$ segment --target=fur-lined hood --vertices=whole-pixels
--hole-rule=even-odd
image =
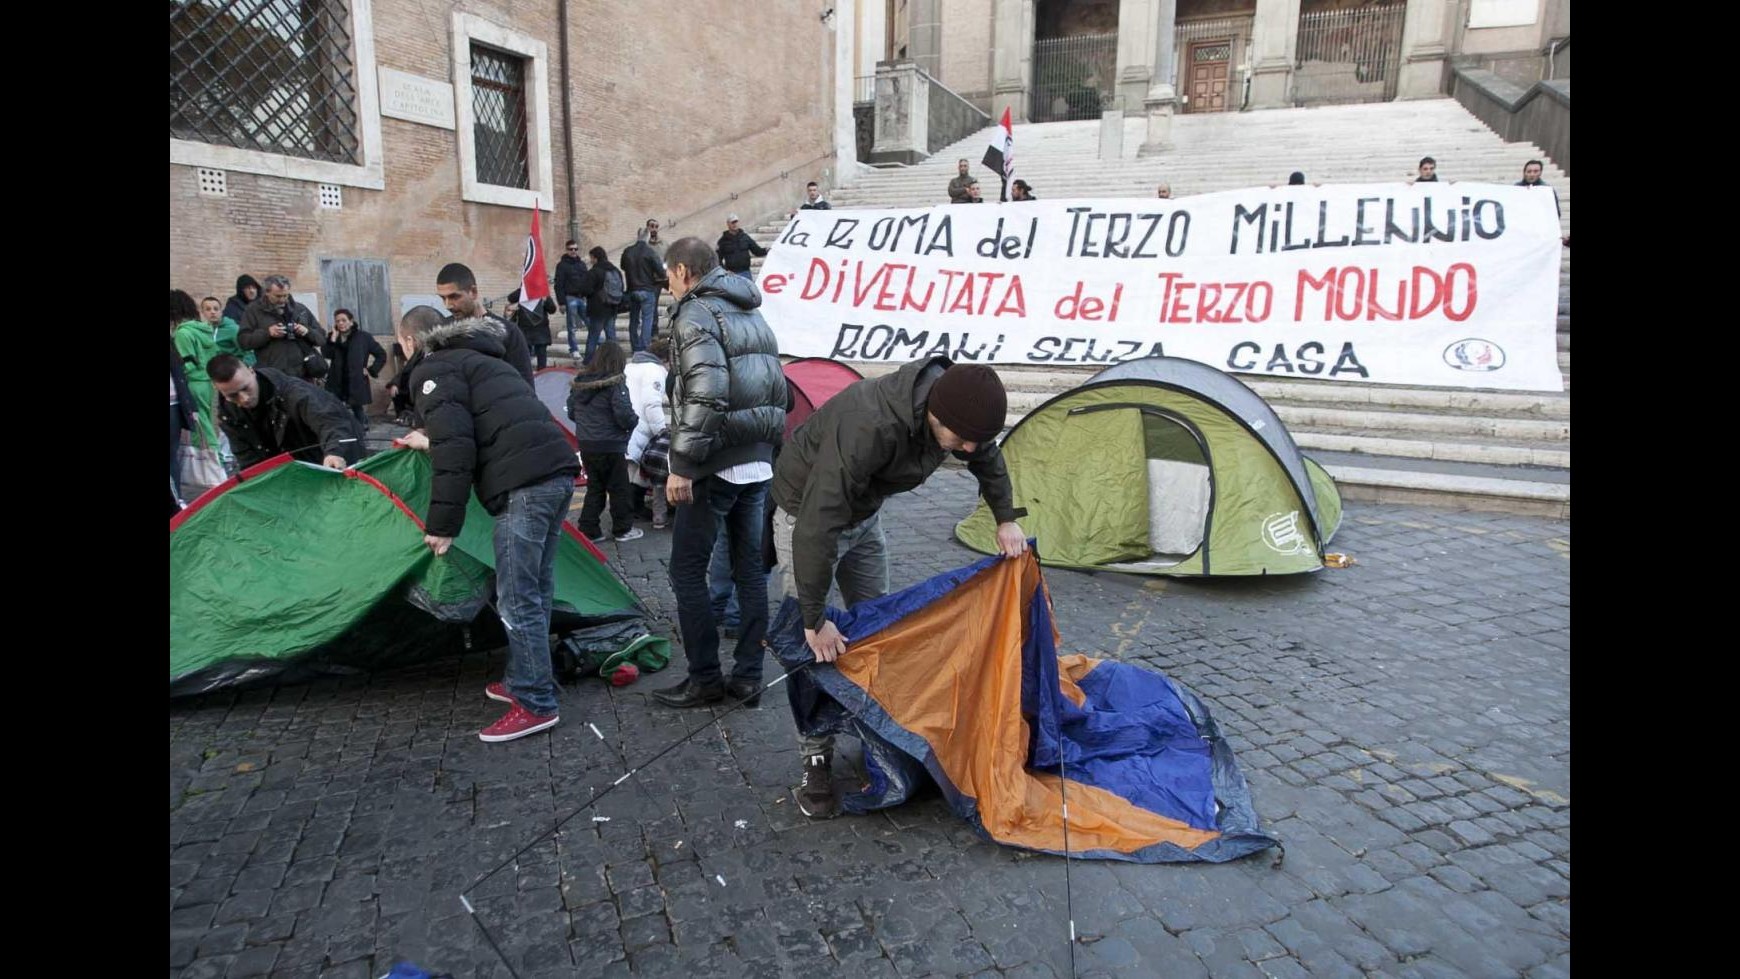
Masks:
[[[595,391],[625,383],[626,379],[623,372],[606,376],[591,374],[578,374],[571,383],[572,389],[576,391]]]
[[[444,349],[463,346],[491,353],[500,358],[505,351],[506,328],[502,323],[488,317],[473,317],[462,319],[454,319],[440,322],[417,334],[418,345],[431,353]]]

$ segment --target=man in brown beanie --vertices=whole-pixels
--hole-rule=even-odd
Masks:
[[[995,438],[1004,426],[1008,398],[999,376],[986,365],[955,364],[941,355],[909,363],[893,373],[856,382],[820,407],[788,441],[776,461],[770,494],[777,505],[772,530],[783,592],[799,599],[807,640],[817,662],[834,662],[849,641],[824,614],[829,591],[836,578],[847,606],[889,593],[888,559],[878,511],[888,496],[918,488],[951,452],[967,463],[998,522],[997,539],[1002,556],[1013,557],[1026,552],[1026,535],[1015,521],[1027,511],[1013,506],[1013,491]],[[837,815],[840,807],[832,782],[833,737],[799,737],[805,772],[796,794],[801,809],[814,819]]]

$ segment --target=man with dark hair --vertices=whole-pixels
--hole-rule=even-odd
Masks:
[[[1409,183],[1427,182],[1438,182],[1436,171],[1436,162],[1434,158],[1428,156],[1421,159],[1418,166],[1418,176]]]
[[[721,265],[728,271],[753,281],[751,273],[752,256],[766,256],[767,250],[756,243],[752,237],[740,227],[739,215],[733,213],[728,215],[726,229],[719,238],[716,247]]]
[[[968,159],[962,158],[957,161],[957,175],[949,181],[947,191],[950,203],[957,203],[963,201],[967,194],[968,185],[974,181],[970,174],[970,164]]]
[[[504,338],[505,351],[502,359],[519,372],[529,387],[534,385],[530,347],[522,331],[516,325],[494,314],[484,311],[479,300],[475,276],[467,266],[460,263],[448,263],[437,274],[437,291],[453,319],[485,318],[499,324]]]
[[[1011,202],[1028,202],[1038,200],[1032,192],[1031,186],[1023,179],[1017,179],[1011,183]]]
[[[878,512],[888,496],[918,488],[950,453],[966,462],[997,521],[997,541],[1003,557],[1024,553],[1027,539],[1016,520],[1027,512],[1015,506],[1011,483],[995,437],[1003,429],[1008,397],[998,374],[982,364],[955,365],[945,356],[914,360],[893,373],[853,383],[813,413],[780,452],[770,492],[776,504],[772,530],[783,594],[798,598],[808,644],[817,662],[832,662],[845,652],[849,641],[825,615],[828,594],[836,578],[848,606],[889,592],[888,556]],[[833,736],[799,736],[805,774],[796,794],[801,811],[813,818],[832,817],[840,810],[832,781]]]
[[[584,298],[579,288],[586,268],[581,258],[579,243],[571,239],[565,243],[564,255],[559,259],[554,275],[553,290],[555,300],[562,304],[566,312],[565,317],[569,357],[577,357],[578,349],[575,330],[584,325]]]
[[[320,366],[319,351],[326,341],[325,332],[307,307],[295,301],[291,295],[291,281],[284,275],[270,275],[265,280],[263,293],[245,309],[236,341],[243,349],[256,351],[256,365],[276,369],[294,377],[317,380],[324,378],[325,372],[316,369]]]
[[[1542,160],[1528,160],[1523,169],[1523,178],[1517,182],[1517,186],[1534,189],[1539,188],[1549,189],[1553,195],[1556,212],[1562,216],[1562,210],[1556,190],[1545,184],[1540,178],[1544,168]]]
[[[951,202],[955,204],[980,204],[985,202],[981,196],[980,182],[972,178],[966,188],[965,196]]]
[[[401,419],[400,423],[412,428],[420,428],[422,423],[414,408],[410,380],[424,356],[422,349],[396,341],[395,346],[406,356],[403,366],[387,389],[393,400],[393,409],[396,417]],[[445,317],[432,307],[420,305],[405,313],[395,334],[400,337],[425,332],[440,323]]]
[[[632,348],[637,351],[648,350],[656,333],[658,296],[667,283],[662,257],[649,245],[652,229],[644,227],[637,232],[637,240],[620,254],[619,266],[625,281],[629,314],[628,326]]]
[[[300,460],[342,470],[359,459],[363,445],[363,431],[348,407],[325,389],[269,366],[250,368],[233,355],[221,353],[207,361],[206,369],[220,398],[217,416],[241,467],[245,468],[285,452]]]
[[[506,331],[502,319],[471,314],[432,322],[419,307],[400,320],[400,344],[423,355],[409,386],[424,427],[404,437],[405,446],[430,453],[433,475],[425,518],[425,542],[438,557],[446,553],[462,529],[472,491],[495,520],[496,610],[507,631],[508,657],[503,680],[485,686],[485,696],[509,704],[508,713],[478,734],[484,742],[510,741],[555,726],[560,717],[549,647],[550,616],[554,594],[554,563],[579,464],[560,429],[534,391],[517,380],[518,370],[504,361]]]
[[[757,308],[763,299],[754,284],[719,267],[715,252],[698,238],[687,237],[670,246],[666,264],[673,294],[679,297],[672,314],[673,364],[670,376],[670,473],[666,485],[667,502],[675,509],[669,575],[675,596],[688,674],[680,683],[654,692],[655,699],[668,706],[691,707],[751,695],[760,688],[767,617],[766,572],[761,560],[765,501],[775,447],[783,438],[788,391],[778,354],[778,342]],[[731,679],[725,682],[719,661],[719,639],[708,582],[708,566],[721,526],[732,544],[732,573],[741,613]]]
[[[796,209],[788,213],[788,218],[795,216],[796,210],[831,210],[831,204],[822,198],[818,184],[814,180],[806,183],[806,200]]]

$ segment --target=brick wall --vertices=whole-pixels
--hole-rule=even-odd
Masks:
[[[745,16],[700,15],[686,28],[666,8],[582,0],[570,4],[571,92],[576,190],[584,247],[601,243],[615,256],[649,215],[662,218],[667,241],[691,232],[715,240],[727,211],[739,211],[749,226],[796,205],[809,178],[832,186],[832,38],[806,0],[764,0]],[[318,292],[320,258],[367,258],[388,260],[394,301],[406,293],[433,293],[435,271],[448,260],[472,265],[484,296],[501,296],[516,285],[530,211],[463,201],[456,132],[382,117],[385,190],[343,188],[343,210],[319,210],[317,183],[228,171],[228,197],[200,197],[194,168],[171,164],[170,284],[196,295],[229,296],[237,273],[291,275],[298,293]],[[450,82],[453,8],[542,39],[548,45],[555,210],[541,216],[548,266],[552,272],[568,230],[561,102],[560,41],[555,2],[437,3],[432,0],[374,0],[377,65]],[[735,193],[744,194],[672,226],[671,220]]]

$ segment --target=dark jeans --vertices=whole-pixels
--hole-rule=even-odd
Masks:
[[[635,351],[645,350],[655,336],[657,321],[657,299],[659,294],[657,290],[636,289],[627,293],[631,347]]]
[[[632,529],[633,524],[627,463],[623,453],[596,453],[583,451],[581,455],[588,477],[588,483],[580,517],[577,526],[584,535],[595,539],[602,536],[601,523],[607,495],[611,514],[613,536],[619,536]]]
[[[369,425],[366,405],[351,405],[351,409],[354,416],[365,435]]]
[[[550,344],[531,344],[530,346],[534,358],[535,368],[540,369],[547,367],[547,351]]]
[[[739,635],[733,655],[733,678],[760,683],[763,670],[763,643],[768,617],[766,574],[762,564],[763,512],[769,482],[739,485],[711,476],[694,481],[694,502],[675,507],[670,574],[690,680],[707,685],[722,682],[717,625],[706,576],[716,538],[722,527],[731,542],[733,580],[740,605]]]
[[[582,297],[570,296],[565,299],[566,316],[565,320],[569,355],[573,356],[577,353],[576,330],[586,321],[584,312],[586,300]]]
[[[181,459],[179,451],[183,421],[178,404],[171,404],[169,408],[169,423],[170,481],[172,490],[179,499],[180,493]]]
[[[545,717],[558,712],[557,689],[551,663],[549,635],[554,592],[554,565],[563,522],[573,494],[573,478],[564,474],[510,492],[506,509],[496,517],[493,539],[496,562],[496,602],[498,614],[507,629],[508,655],[503,684],[527,711]]]
[[[590,302],[588,309],[588,334],[584,357],[585,363],[590,363],[602,333],[612,343],[616,342],[615,324],[616,314],[615,309],[600,302]]]

